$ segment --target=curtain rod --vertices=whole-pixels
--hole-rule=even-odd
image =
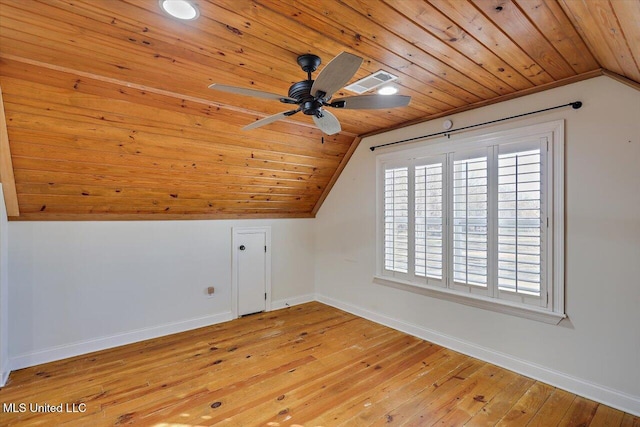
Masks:
[[[517,118],[530,115],[548,111],[570,106],[574,109],[578,109],[582,107],[582,101],[574,101],[574,102],[552,107],[521,114],[485,122],[454,129],[444,131],[415,137],[397,141],[391,142],[370,147],[370,150],[373,151],[378,148],[404,143],[420,139],[428,138],[441,135],[446,135],[448,136],[454,132],[456,132],[468,129],[486,125]]]

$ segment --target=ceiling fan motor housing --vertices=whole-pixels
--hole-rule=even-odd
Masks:
[[[300,102],[305,100],[308,98],[313,99],[310,93],[314,80],[305,80],[293,84],[289,89],[288,94],[289,97],[297,100]]]
[[[289,97],[297,100],[301,108],[302,112],[306,115],[317,115],[323,105],[323,101],[311,95],[311,90],[314,80],[305,80],[293,84],[289,89],[288,95]]]

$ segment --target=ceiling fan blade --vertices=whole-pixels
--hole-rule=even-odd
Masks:
[[[208,87],[211,89],[236,94],[248,96],[258,97],[267,99],[278,100],[282,102],[297,104],[297,100],[287,97],[267,92],[260,91],[252,89],[238,87],[226,85],[218,84],[213,83]]]
[[[342,88],[355,74],[362,64],[363,58],[346,52],[342,52],[328,63],[317,76],[311,88],[311,93],[314,97],[318,91],[322,91],[329,97],[338,90]]]
[[[316,125],[321,131],[327,135],[332,135],[341,132],[341,126],[337,118],[333,114],[326,110],[322,110],[323,117],[312,116]]]
[[[338,104],[344,101],[346,103],[343,107],[335,105],[338,108],[353,109],[383,109],[407,106],[411,100],[411,96],[397,95],[362,95],[358,96],[348,97],[333,100],[331,104]]]
[[[242,130],[249,130],[264,126],[292,115],[298,112],[300,110],[290,110],[292,111],[287,111],[266,117],[243,127]]]

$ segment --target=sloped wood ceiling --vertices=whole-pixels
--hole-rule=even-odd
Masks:
[[[286,0],[196,0],[200,18],[182,23],[163,14],[156,0],[0,0],[0,83],[6,120],[0,120],[5,137],[2,177],[11,219],[37,220],[112,219],[156,219],[314,216],[362,135],[479,106],[601,74],[601,68],[640,82],[640,2],[636,0],[383,0],[300,1]],[[410,106],[391,110],[333,110],[342,124],[342,133],[324,137],[302,113],[256,130],[240,131],[244,124],[288,109],[278,102],[220,93],[206,88],[212,82],[253,88],[285,95],[290,84],[307,78],[295,62],[298,54],[315,53],[326,63],[344,50],[359,55],[365,60],[354,81],[380,69],[399,75],[400,94],[412,96]],[[14,179],[17,199],[10,201]]]

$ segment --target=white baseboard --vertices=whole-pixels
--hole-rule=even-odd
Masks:
[[[158,337],[186,331],[227,321],[232,320],[232,312],[226,312],[220,314],[171,323],[154,327],[140,329],[105,337],[53,347],[12,357],[9,364],[11,370],[15,370],[50,362],[89,353]],[[275,310],[315,301],[315,294],[307,294],[299,296],[272,301],[271,310]],[[2,371],[8,377],[10,370]]]
[[[459,352],[499,366],[570,392],[593,400],[640,417],[640,396],[635,396],[600,385],[583,380],[579,378],[502,353],[431,330],[418,325],[412,324],[322,295],[316,293],[316,300],[323,303],[353,314]]]
[[[271,310],[276,310],[293,306],[310,302],[315,301],[316,299],[314,294],[308,294],[274,301],[271,302]]]
[[[76,356],[145,340],[186,331],[227,321],[232,319],[231,311],[223,313],[170,323],[153,327],[139,329],[100,338],[58,346],[30,353],[19,355],[11,358],[10,363],[11,370],[15,370]]]

